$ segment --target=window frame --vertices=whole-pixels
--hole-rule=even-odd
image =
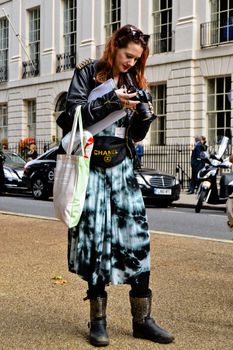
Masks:
[[[1,103],[0,106],[0,141],[4,140],[8,138],[8,107],[7,103]]]
[[[120,28],[121,24],[121,0],[105,0],[105,33],[106,41],[109,39],[114,31]]]
[[[36,138],[36,125],[37,121],[36,114],[36,99],[31,99],[26,101],[27,111],[27,121],[28,137]]]
[[[0,82],[3,82],[8,80],[8,60],[9,40],[9,25],[8,21],[6,17],[4,17],[0,19]]]
[[[172,0],[158,0],[153,0],[152,6],[153,27],[152,44],[151,43],[152,49],[152,53],[158,53],[169,52],[173,50],[173,42],[172,19],[172,13],[173,6]],[[162,2],[164,5],[165,1],[166,1],[166,6],[162,8]]]
[[[231,41],[233,40],[233,3],[231,8],[229,3],[233,1],[232,0],[212,0],[211,3],[211,14],[212,32],[214,36],[215,34],[216,39],[215,39],[217,43],[221,43]],[[222,8],[224,3],[226,5],[225,9]]]
[[[76,55],[77,43],[77,1],[75,0],[64,0],[64,5],[63,16],[64,14],[63,33],[64,53],[68,55]],[[69,5],[72,3],[72,6]]]
[[[207,78],[207,113],[208,135],[208,139],[210,144],[218,144],[223,136],[229,137],[231,143],[231,102],[229,98],[229,94],[231,91],[231,76],[224,76],[222,77]],[[223,120],[220,119],[223,117]]]
[[[156,85],[152,85],[151,88],[152,102],[154,110],[154,112],[157,117],[155,121],[151,124],[150,133],[150,143],[154,145],[166,145],[166,126],[167,112],[166,108],[167,104],[167,84],[160,84]]]
[[[40,61],[40,31],[41,33],[40,24],[40,7],[36,7],[38,8],[29,9],[28,12],[29,15],[28,20],[29,25],[28,29],[29,35],[28,45],[29,49],[29,54],[32,62],[36,69],[38,70],[39,65]]]

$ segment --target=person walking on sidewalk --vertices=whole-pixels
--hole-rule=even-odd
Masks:
[[[144,155],[144,147],[142,143],[141,142],[137,142],[139,143],[136,143],[135,147],[136,155],[136,166],[141,167],[142,165],[142,159]]]
[[[203,136],[198,136],[196,137],[195,138],[195,144],[191,157],[191,164],[192,172],[191,179],[189,187],[188,194],[193,194],[195,190],[199,185],[198,177],[197,177],[199,170],[201,170],[205,164],[201,157],[201,153],[207,150],[206,142],[206,138]]]
[[[94,137],[94,150],[96,141],[104,150],[108,150],[107,137],[121,137],[126,153],[124,159],[118,164],[112,167],[105,167],[92,163],[94,151],[91,160],[91,167],[84,208],[78,225],[68,231],[68,262],[70,271],[77,274],[88,283],[87,297],[90,301],[90,343],[95,346],[105,346],[109,344],[106,317],[107,298],[106,285],[129,284],[131,288],[129,295],[131,305],[133,336],[137,338],[143,338],[160,343],[170,343],[175,339],[171,334],[157,325],[151,316],[152,292],[149,287],[150,271],[150,243],[148,225],[143,198],[133,171],[133,157],[135,153],[134,143],[142,140],[148,131],[151,122],[155,119],[144,73],[146,61],[149,53],[148,42],[149,36],[133,25],[125,25],[112,34],[101,59],[97,61],[90,60],[77,66],[72,79],[67,96],[66,107],[66,113],[61,115],[57,122],[66,131],[71,130],[74,115],[77,105],[81,105],[84,128],[91,125],[106,117],[111,112],[124,108],[126,116],[104,130]],[[115,87],[111,91],[89,102],[88,97],[93,88],[111,78],[115,81]],[[129,91],[129,82],[133,82],[134,90]]]

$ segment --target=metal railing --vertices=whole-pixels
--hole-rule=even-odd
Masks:
[[[233,41],[233,17],[229,17],[231,18],[218,19],[220,20],[203,23],[201,24],[200,31],[201,38],[200,39],[201,44],[201,48],[209,47],[227,43]]]
[[[188,187],[191,175],[191,167],[190,162],[193,145],[187,144],[185,145],[172,144],[168,145],[144,145],[144,155],[142,161],[143,166],[155,169],[166,172],[173,175],[177,176],[183,188],[184,187]]]
[[[156,54],[174,51],[174,42],[175,32],[173,31],[164,31],[166,32],[155,33],[151,34],[149,43],[150,51],[151,55]]]
[[[178,145],[180,144],[173,144],[164,146],[156,145],[144,145],[144,155],[142,159],[142,164],[143,166],[163,171],[176,176],[180,182],[182,188],[188,188],[191,175],[191,156],[194,145],[190,144]],[[208,150],[210,153],[217,152],[219,145],[209,145]],[[229,144],[224,156],[225,158],[232,153],[232,146],[233,145]]]
[[[0,149],[6,149],[19,154],[20,155],[26,160],[27,156],[27,153],[29,149],[29,144],[25,145],[25,147],[20,146],[20,142],[10,143],[9,144],[3,143],[3,145],[0,141]],[[47,150],[53,146],[55,145],[51,143],[51,142],[43,140],[35,140],[35,142],[38,154],[39,155],[43,153]]]
[[[39,60],[34,60],[32,61],[26,61],[22,62],[22,77],[23,79],[31,77],[35,77],[39,75],[40,71],[40,64]]]
[[[62,54],[57,54],[56,57],[56,71],[57,73],[60,72],[72,69],[76,66],[76,53],[64,53]]]
[[[186,144],[182,145],[176,144],[172,144],[168,145],[144,145],[144,155],[142,158],[142,167],[146,167],[162,171],[176,176],[180,183],[182,188],[188,188],[191,176],[191,156],[194,145],[192,144]],[[47,141],[41,140],[34,140],[37,147],[37,151],[39,155],[43,153],[48,149],[55,146],[56,142],[52,143]],[[19,143],[10,143],[7,148],[12,151],[19,153],[25,159],[28,150],[25,146],[25,150],[19,147]],[[219,145],[210,145],[207,150],[211,153],[218,150]],[[224,158],[233,153],[232,152],[232,145],[230,144],[227,149],[225,153]],[[0,150],[1,148],[1,141],[0,143]]]

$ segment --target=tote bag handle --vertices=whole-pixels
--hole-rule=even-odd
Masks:
[[[81,146],[82,156],[84,156],[84,152],[83,137],[83,127],[81,111],[81,106],[77,106],[76,109],[75,113],[72,127],[70,140],[67,151],[67,155],[71,155],[73,148],[75,137],[76,132],[77,128],[77,124],[79,124],[80,142]]]

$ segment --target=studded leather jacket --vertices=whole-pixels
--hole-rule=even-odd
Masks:
[[[94,124],[104,118],[112,112],[123,108],[121,102],[116,94],[114,89],[101,97],[89,102],[88,97],[90,93],[97,85],[95,78],[97,61],[88,60],[76,67],[67,95],[66,106],[65,112],[60,115],[56,123],[63,129],[64,134],[70,131],[72,127],[75,110],[77,105],[81,105],[81,108],[84,128]],[[143,116],[138,113],[126,110],[128,117],[128,125],[126,131],[126,142],[128,150],[128,154],[132,159],[135,153],[133,142],[141,141],[146,135],[151,123],[155,118],[154,114],[150,119],[146,118],[143,119]]]

